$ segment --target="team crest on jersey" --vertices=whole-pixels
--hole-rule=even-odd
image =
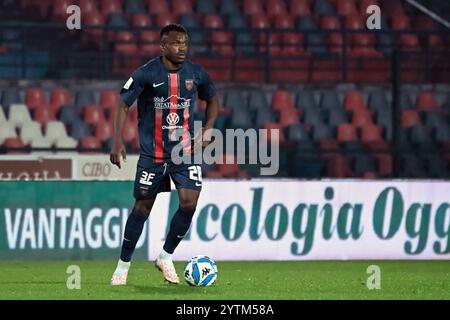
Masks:
[[[188,79],[190,80],[185,80],[185,85],[187,89],[187,90],[191,90],[193,87],[193,79]]]

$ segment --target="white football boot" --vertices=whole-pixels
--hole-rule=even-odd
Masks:
[[[179,282],[179,278],[177,274],[174,266],[172,260],[166,259],[161,259],[159,256],[155,261],[155,265],[157,269],[163,273],[163,276],[166,281],[172,284],[178,284]]]
[[[121,285],[125,285],[127,284],[127,280],[129,268],[131,263],[130,262],[126,262],[119,260],[117,267],[112,276],[110,282],[110,284],[114,286]]]

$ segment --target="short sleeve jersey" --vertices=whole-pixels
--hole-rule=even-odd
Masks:
[[[170,161],[170,155],[173,147],[179,143],[183,143],[184,150],[190,150],[193,137],[194,107],[197,97],[202,100],[209,101],[216,95],[214,85],[205,69],[199,65],[187,60],[176,70],[169,70],[162,64],[162,57],[157,57],[135,70],[121,90],[120,97],[125,104],[132,106],[137,98],[138,118],[138,125],[141,153],[141,157],[156,163],[160,163]]]

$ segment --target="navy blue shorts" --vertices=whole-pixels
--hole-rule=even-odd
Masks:
[[[152,163],[143,164],[139,160],[137,167],[134,188],[134,196],[136,200],[141,200],[152,199],[156,197],[157,193],[162,192],[170,192],[171,188],[170,183],[170,178],[172,179],[177,189],[186,188],[200,191],[202,186],[202,173],[200,165],[188,164],[182,164],[176,165],[170,162],[162,164]]]

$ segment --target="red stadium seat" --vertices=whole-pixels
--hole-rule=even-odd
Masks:
[[[99,141],[103,142],[109,140],[113,135],[113,126],[111,123],[107,122],[99,122],[94,126],[95,136]]]
[[[53,4],[53,17],[57,20],[64,20],[64,22],[67,18],[67,8],[74,3],[70,0],[55,0]]]
[[[24,148],[25,146],[25,145],[21,139],[17,137],[14,138],[12,137],[8,138],[6,138],[3,143],[4,148],[5,147],[12,148]],[[24,150],[25,151],[14,150],[8,150],[7,154],[21,154],[28,153]]]
[[[382,53],[376,51],[374,47],[375,41],[375,35],[366,32],[365,27],[364,19],[360,16],[347,16],[346,25],[348,29],[355,30],[360,30],[364,32],[352,34],[350,38],[351,45],[351,49],[350,54],[357,57],[382,57]]]
[[[311,16],[310,4],[308,0],[291,0],[290,3],[289,13],[293,16],[297,17],[300,16]]]
[[[369,110],[365,109],[359,109],[353,111],[352,122],[353,125],[357,127],[364,127],[364,126],[373,124],[373,112]]]
[[[97,137],[82,137],[80,140],[80,147],[84,149],[99,149],[101,148],[101,144]]]
[[[255,35],[258,39],[259,49],[260,52],[267,52],[267,45],[271,46],[270,47],[271,53],[280,51],[279,43],[280,37],[280,33],[271,32],[267,40],[266,33],[262,31]],[[271,26],[269,19],[266,15],[262,14],[256,14],[251,17],[251,27],[255,29],[269,29]],[[267,42],[268,39],[268,44]]]
[[[368,108],[367,107],[365,103],[362,95],[359,91],[355,90],[350,90],[345,93],[344,100],[344,106],[345,110],[352,111],[364,109]]]
[[[127,54],[134,54],[138,52],[135,37],[133,33],[128,31],[120,31],[116,33],[115,38],[115,51],[120,53]]]
[[[122,42],[126,43],[135,41],[135,37],[133,32],[127,31],[119,31],[115,33],[114,37],[114,41],[120,43],[115,43],[115,45],[119,44]]]
[[[402,127],[410,127],[421,124],[421,122],[420,117],[418,112],[414,110],[402,110],[401,119],[402,123]]]
[[[336,30],[340,30],[341,28],[341,26],[339,18],[335,16],[322,16],[320,20],[320,27],[323,29]]]
[[[399,16],[394,19],[392,19],[392,29],[400,31],[408,29],[412,29],[412,24],[411,26],[410,20],[408,16]],[[411,34],[405,34],[408,35],[413,35]]]
[[[367,8],[372,5],[375,5],[380,6],[378,0],[359,0],[359,13],[362,15],[367,15]]]
[[[217,31],[211,33],[212,49],[212,50],[221,54],[222,55],[232,55],[234,51],[232,45],[229,43],[232,43],[233,39],[233,34],[229,32]]]
[[[337,140],[340,142],[357,141],[358,139],[357,135],[356,128],[353,124],[339,124],[337,127]]]
[[[269,16],[279,17],[282,16],[287,16],[287,12],[285,4],[283,0],[267,0],[266,5],[266,11]]]
[[[43,90],[38,88],[29,88],[31,89],[27,89],[26,94],[25,103],[28,107],[28,108],[32,109],[47,105],[45,94]]]
[[[382,128],[374,124],[369,124],[367,125],[362,127],[361,138],[362,143],[367,144],[371,144],[379,142],[384,140],[382,136]]]
[[[52,91],[51,97],[51,101],[50,101],[52,108],[60,109],[59,108],[60,106],[72,103],[72,98],[71,94],[69,90],[64,88],[57,88]]]
[[[224,24],[222,18],[218,15],[206,14],[203,19],[203,23],[204,27],[209,28],[223,28]]]
[[[253,58],[244,58],[240,57],[236,59],[236,68],[240,71],[236,73],[235,72],[233,80],[236,81],[240,81],[244,82],[249,81],[259,81],[264,78],[264,71],[259,66],[264,63],[262,59]]]
[[[375,42],[375,38],[373,34],[367,34],[365,28],[366,26],[363,18],[359,16],[347,16],[346,21],[346,25],[348,29],[353,30],[358,30],[365,31],[362,33],[356,33],[352,35],[352,44],[357,45],[365,45],[372,44],[372,46]]]
[[[399,35],[399,41],[401,46],[406,49],[415,49],[419,47],[419,40],[416,34],[407,34],[403,33]],[[408,17],[404,15],[399,15],[401,16],[395,16],[395,19],[392,19],[392,28],[399,31],[412,28],[411,25],[410,21]]]
[[[416,22],[415,25],[416,29],[431,31],[435,30],[436,28],[435,24],[433,20],[427,16],[421,16],[416,18]],[[430,34],[427,41],[430,46],[441,46],[443,45],[444,41],[441,35],[431,34]]]
[[[346,20],[346,27],[351,30],[363,30],[365,27],[365,25],[361,16],[357,15],[352,15],[354,16],[347,16],[345,22]]]
[[[91,14],[94,12],[98,12],[98,8],[97,1],[95,0],[79,0],[79,6],[82,13],[88,15],[86,14]]]
[[[188,1],[184,0],[173,0],[172,3],[172,10],[173,14],[177,15],[192,14],[193,12],[192,8],[192,4]]]
[[[299,119],[302,111],[293,107],[291,108],[287,108],[280,110],[280,118],[279,122],[282,127],[286,127],[286,126],[294,124],[298,124],[300,123]]]
[[[150,31],[141,31],[140,35],[140,39],[141,43],[146,45],[157,46],[158,50],[160,50],[160,43],[159,45],[160,36],[158,31],[152,31],[148,30]]]
[[[112,13],[122,13],[123,11],[122,7],[123,5],[123,0],[102,0],[101,3],[101,13],[107,16],[111,14]]]
[[[165,14],[170,12],[168,5],[168,1],[164,0],[148,0],[146,1],[148,8],[148,12],[151,14],[159,15],[161,14]]]
[[[106,121],[103,111],[99,106],[95,105],[86,105],[83,110],[84,121],[89,124],[95,124],[107,122]]]
[[[404,9],[401,1],[385,1],[381,4],[383,4],[382,9],[381,7],[383,13],[384,11],[389,17],[393,18],[393,20],[400,16],[405,16],[405,11]]]
[[[103,90],[101,93],[100,105],[103,107],[112,106],[117,106],[120,100],[118,92],[115,90]]]
[[[262,5],[262,3],[258,1],[250,0],[244,0],[243,5],[243,11],[245,15],[249,15],[262,14],[264,13]]]
[[[277,90],[273,93],[272,100],[272,108],[275,110],[279,111],[283,109],[290,109],[294,108],[294,104],[292,99],[290,95],[287,91],[283,90]]]
[[[352,46],[358,47],[362,47],[373,46],[375,42],[375,38],[373,34],[366,33],[364,20],[361,16],[355,15],[353,16],[347,16],[346,21],[346,27],[351,30],[358,30],[365,31],[362,33],[356,33],[351,36],[351,40]]]
[[[337,10],[337,14],[345,16],[354,15],[358,14],[356,6],[354,0],[340,0],[336,2]]]
[[[260,33],[259,36],[259,51],[262,52],[266,52],[268,46],[270,51],[271,55],[279,53],[281,49],[280,46],[280,36],[282,36],[278,33],[270,33],[267,39],[266,34],[267,33]]]
[[[250,24],[251,23],[251,28],[261,29],[265,29],[270,28],[270,22],[266,15],[262,14],[255,14],[251,16]]]
[[[392,159],[391,155],[387,154],[376,154],[373,156],[377,159],[378,163],[378,174],[382,177],[387,177],[391,176],[392,172],[392,167],[393,167],[392,163]]]
[[[105,22],[105,18],[104,15],[98,12],[92,12],[84,18],[84,23],[89,26],[95,27],[104,26]],[[103,35],[103,30],[99,29],[91,28],[93,29],[87,29],[87,34],[93,37],[98,48],[101,48],[102,39]]]
[[[330,50],[335,53],[342,54],[343,50],[343,38],[340,32],[330,32],[328,41],[330,46]],[[341,25],[338,17],[332,16],[323,16],[320,20],[320,26],[322,29],[333,30],[339,30],[341,29]]]
[[[10,138],[6,138],[3,143],[3,146],[7,147],[18,148],[23,147],[25,146],[23,142],[20,138],[16,137],[8,137]]]
[[[143,54],[150,56],[155,56],[160,54],[161,50],[159,45],[155,44],[141,44],[143,45],[139,46],[138,51]]]
[[[287,16],[276,16],[275,19],[274,24],[275,28],[280,29],[291,29],[295,28],[293,19],[291,16],[285,15]]]
[[[133,26],[140,27],[148,27],[152,26],[152,22],[149,15],[145,13],[137,13],[131,15],[131,23]]]
[[[279,123],[266,123],[264,127],[267,131],[266,132],[267,135],[266,138],[267,141],[271,141],[272,135],[272,130],[277,130],[278,128],[279,136],[279,142],[280,144],[284,144],[286,141],[283,128]]]
[[[48,121],[52,121],[56,120],[55,115],[53,112],[52,108],[48,106],[43,106],[39,108],[34,109],[33,120],[38,122],[42,125],[45,125]]]
[[[177,23],[177,21],[176,17],[168,13],[162,13],[158,15],[156,21],[156,25],[159,27],[163,27],[169,24],[176,23]]]
[[[324,156],[327,160],[327,174],[331,177],[339,178],[350,177],[355,176],[351,169],[351,162],[349,157],[339,154],[329,154]]]
[[[282,47],[281,54],[283,55],[287,55],[298,56],[302,54],[304,54],[303,41],[304,43],[304,35],[300,33],[288,32],[286,33],[282,33],[281,38]]]
[[[417,107],[419,111],[427,111],[434,110],[438,108],[438,103],[434,95],[431,91],[421,91],[417,97],[416,102],[416,107]]]

